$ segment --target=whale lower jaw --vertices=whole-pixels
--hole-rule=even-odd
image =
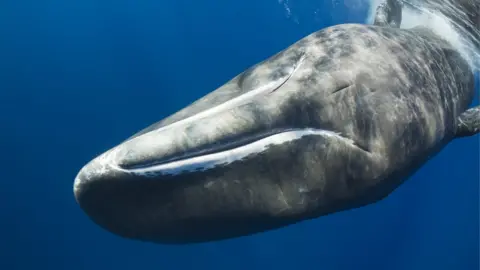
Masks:
[[[153,164],[143,165],[138,165],[134,168],[117,168],[129,173],[149,177],[155,177],[165,175],[178,175],[184,173],[209,170],[218,166],[224,166],[236,161],[244,159],[248,156],[258,154],[263,152],[273,145],[279,145],[300,139],[305,136],[322,136],[340,140],[349,145],[357,147],[353,140],[342,136],[338,133],[331,131],[319,129],[307,128],[309,129],[295,129],[274,134],[231,149],[176,160],[167,163],[152,165]]]

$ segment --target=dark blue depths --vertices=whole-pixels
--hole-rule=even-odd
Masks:
[[[392,195],[378,204],[322,218],[264,234],[216,243],[186,246],[163,246],[121,239],[97,227],[80,210],[73,198],[72,183],[76,173],[85,162],[146,126],[174,112],[214,89],[249,66],[279,51],[307,34],[330,25],[348,22],[362,22],[366,16],[366,7],[350,1],[348,5],[333,1],[290,1],[290,15],[278,0],[254,1],[189,1],[185,0],[141,1],[122,0],[118,1],[3,0],[0,4],[0,159],[0,269],[91,269],[325,269],[479,269],[479,137],[466,138],[452,143]]]

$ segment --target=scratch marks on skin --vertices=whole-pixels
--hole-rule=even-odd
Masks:
[[[287,68],[288,72],[275,76],[273,80],[268,80],[268,82],[262,81],[257,85],[253,86],[253,90],[247,92],[212,108],[206,110],[194,115],[161,128],[151,131],[157,133],[170,128],[180,125],[184,125],[209,116],[214,115],[249,102],[256,96],[266,93],[271,93],[278,89],[286,83],[300,67],[305,58],[305,54],[301,53],[297,63],[290,63],[290,66]],[[254,68],[251,72],[256,72],[251,76],[258,77],[266,77],[270,79],[271,69],[266,65],[265,67],[261,66]],[[241,88],[249,86],[244,86],[244,80],[241,79],[239,83]]]
[[[347,82],[343,83],[331,93],[334,94],[341,91],[345,90],[352,85],[349,83],[345,83]]]
[[[291,183],[283,184],[279,183],[275,185],[276,189],[276,200],[272,201],[273,205],[272,204],[271,209],[275,209],[273,211],[273,215],[278,216],[285,214],[288,215],[293,213],[297,213],[306,209],[309,205],[307,202],[309,196],[310,190],[307,186],[301,185],[300,187],[293,182]],[[315,186],[318,186],[318,183],[315,183]]]
[[[354,25],[343,25],[342,27],[328,28],[309,37],[307,52],[313,68],[312,74],[302,82],[305,88],[315,88],[320,84],[332,95],[332,107],[331,117],[342,107],[351,117],[358,116],[352,124],[334,128],[343,132],[349,137],[362,131],[366,132],[357,140],[367,151],[384,153],[388,146],[388,138],[397,138],[399,133],[407,132],[407,125],[418,122],[421,127],[418,132],[423,133],[425,145],[433,145],[442,137],[448,124],[441,120],[446,118],[446,110],[455,111],[458,91],[454,89],[456,76],[446,61],[453,57],[443,55],[450,46],[447,42],[437,37],[427,29],[406,30],[384,29]],[[367,127],[368,123],[376,123],[374,119],[387,122],[383,133],[373,126]],[[411,133],[407,141],[417,139]],[[378,116],[377,111],[382,111],[384,115]],[[440,93],[431,89],[442,89]],[[366,106],[359,105],[362,101]],[[364,141],[360,138],[370,138]],[[307,69],[302,69],[302,73]]]
[[[243,94],[235,96],[231,99],[168,125],[150,131],[128,140],[132,157],[129,163],[119,164],[123,167],[142,166],[149,166],[155,163],[167,162],[172,158],[179,158],[176,154],[181,152],[186,153],[198,146],[207,146],[220,139],[222,134],[232,134],[238,129],[249,125],[254,118],[236,113],[237,109],[241,107],[249,109],[248,114],[255,115],[255,106],[250,106],[252,102],[273,93],[287,83],[301,67],[306,57],[303,51],[295,47],[278,54],[274,57],[254,66],[240,75],[235,81],[236,87],[242,89]],[[164,153],[164,159],[158,160],[159,153]],[[201,134],[201,136],[193,136],[193,134]]]
[[[280,213],[287,210],[291,209],[292,207],[288,201],[285,195],[282,187],[280,186],[282,185],[277,185],[279,191],[278,196],[278,200],[284,205],[283,208],[280,209],[279,213]]]
[[[315,62],[313,64],[317,73],[313,75],[322,78],[337,73],[342,75],[333,79],[326,78],[321,82],[334,82],[343,81],[347,84],[354,84],[358,74],[370,74],[376,77],[377,81],[382,79],[389,80],[397,78],[401,80],[405,83],[409,80],[403,73],[399,73],[394,76],[381,73],[387,73],[392,70],[400,70],[403,68],[394,61],[385,61],[385,57],[394,57],[396,53],[406,54],[400,44],[393,39],[384,36],[376,30],[356,25],[345,25],[341,28],[328,28],[315,34],[310,37],[310,42],[313,46],[309,46],[307,52]],[[340,85],[334,85],[331,87],[326,85],[325,88],[341,90]],[[393,52],[389,49],[397,47],[398,52]],[[391,46],[385,46],[385,42],[391,44]]]
[[[285,80],[277,87],[270,91],[270,93],[271,93],[282,87],[297,71],[300,67],[304,61],[306,57],[306,55],[302,53],[302,54],[299,60],[294,66],[292,72],[290,72]]]

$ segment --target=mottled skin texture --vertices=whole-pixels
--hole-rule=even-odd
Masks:
[[[449,43],[424,28],[405,30],[396,28],[351,24],[330,27],[309,35],[283,51],[239,75],[223,86],[182,110],[141,132],[118,146],[114,158],[104,158],[126,170],[120,171],[94,160],[81,171],[76,181],[75,194],[82,209],[99,225],[116,234],[130,238],[161,243],[190,243],[217,240],[247,235],[277,228],[305,220],[374,203],[388,195],[456,136],[459,130],[470,130],[461,127],[458,120],[472,102],[474,91],[474,77],[468,64]],[[177,175],[162,175],[148,176],[131,173],[128,169],[164,162],[179,156],[219,149],[223,144],[262,134],[306,127],[337,132],[342,136],[332,137],[313,135],[271,147],[261,153],[204,171],[188,172]],[[280,78],[286,78],[287,74],[292,74],[280,87],[259,94],[245,102],[210,116],[168,128],[172,124],[245,94]],[[464,120],[479,117],[477,112]],[[293,66],[299,67],[292,73]]]

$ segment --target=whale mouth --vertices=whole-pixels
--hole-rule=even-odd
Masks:
[[[221,172],[216,173],[215,169],[230,170],[229,175],[235,175],[244,168],[239,162],[257,162],[260,166],[269,162],[262,159],[282,154],[286,160],[291,151],[309,149],[301,147],[313,140],[327,140],[333,144],[354,145],[353,141],[332,131],[312,128],[293,129],[273,130],[267,133],[261,133],[224,145],[182,155],[169,159],[158,159],[158,163],[150,162],[136,165],[128,169],[120,166],[117,160],[128,159],[128,144],[120,145],[94,159],[80,170],[74,182],[74,195],[77,202],[93,221],[109,231],[128,238],[147,239],[158,236],[159,241],[188,242],[192,239],[204,239],[198,230],[210,226],[214,226],[213,221],[220,220],[214,224],[228,223],[227,227],[243,225],[246,217],[250,221],[257,219],[262,225],[265,217],[263,214],[247,213],[238,220],[229,218],[228,209],[214,208],[209,210],[211,203],[204,210],[202,202],[217,194],[228,196],[223,190],[216,193],[215,189],[209,189],[206,180],[225,177]],[[270,148],[276,145],[282,145],[280,152]],[[223,229],[215,226],[214,236]],[[255,169],[244,173],[255,173]],[[193,190],[200,193],[189,193]],[[304,137],[310,137],[307,141]]]
[[[206,145],[200,146],[180,154],[169,155],[169,156],[154,160],[150,160],[146,162],[139,161],[135,162],[131,162],[126,164],[120,164],[120,167],[127,170],[138,169],[153,167],[163,165],[174,162],[183,161],[194,158],[197,158],[208,155],[223,152],[230,151],[240,147],[246,146],[255,142],[272,136],[291,131],[295,131],[295,128],[286,128],[282,129],[276,129],[255,134],[251,135],[245,136],[239,139],[222,142],[217,142]]]
[[[138,163],[126,165],[120,165],[121,168],[132,173],[145,176],[154,177],[161,175],[174,175],[191,172],[203,171],[222,166],[254,156],[266,151],[269,147],[295,141],[307,136],[321,136],[335,139],[352,146],[359,147],[354,141],[335,132],[321,129],[310,128],[302,129],[292,129],[279,129],[253,135],[232,142],[219,145],[212,145],[187,153],[168,158],[164,158],[143,163]]]

